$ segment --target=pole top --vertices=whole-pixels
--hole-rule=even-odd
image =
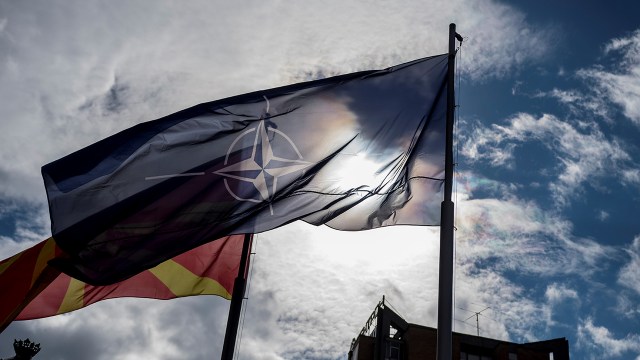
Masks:
[[[456,31],[456,24],[454,23],[450,23],[449,30],[450,28],[450,34],[453,34],[454,38],[460,42],[464,41],[463,40],[463,37],[458,33]]]

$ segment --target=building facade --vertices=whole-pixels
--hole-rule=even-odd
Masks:
[[[383,298],[367,321],[357,338],[353,339],[349,353],[348,360],[436,360],[437,329],[408,323],[387,306]],[[453,333],[452,341],[453,349],[453,360],[569,360],[569,345],[567,340],[563,338],[521,344],[458,333]]]

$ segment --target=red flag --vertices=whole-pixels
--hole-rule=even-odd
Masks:
[[[13,320],[23,320],[47,317],[76,310],[102,300],[121,297],[136,297],[164,299],[196,295],[217,295],[227,299],[231,298],[234,280],[238,272],[244,235],[232,235],[207,243],[164,262],[153,268],[142,272],[124,281],[109,286],[92,286],[58,272],[47,265],[47,261],[60,256],[61,252],[51,238],[0,263],[0,289],[3,295],[3,300],[0,309],[0,332]]]
[[[0,332],[4,330],[15,318],[30,301],[34,298],[52,282],[60,273],[60,272],[47,265],[48,261],[61,254],[53,239],[50,238],[22,252],[0,262],[0,292],[2,295],[2,301],[0,307]]]

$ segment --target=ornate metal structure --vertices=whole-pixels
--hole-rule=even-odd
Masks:
[[[25,340],[14,340],[13,347],[16,355],[13,357],[5,359],[3,360],[31,360],[41,349],[39,343],[31,342],[28,338]]]

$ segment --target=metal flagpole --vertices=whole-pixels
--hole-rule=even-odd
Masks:
[[[449,27],[448,77],[447,82],[446,141],[445,166],[445,190],[444,197],[441,207],[440,244],[439,279],[438,312],[437,347],[437,360],[452,360],[452,319],[453,297],[453,273],[454,209],[454,204],[452,200],[453,168],[453,134],[455,99],[454,84],[455,52],[455,39],[462,41],[462,37],[456,33],[456,25],[452,23]]]
[[[234,286],[231,301],[227,323],[221,358],[221,360],[232,360],[233,358],[242,306],[245,293],[248,254],[251,246],[252,234],[245,234],[243,244],[240,264],[237,276],[234,282]]]

